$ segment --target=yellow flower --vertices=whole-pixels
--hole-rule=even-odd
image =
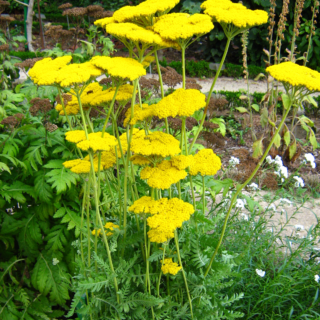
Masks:
[[[169,40],[173,41],[184,42],[189,39],[195,36],[200,36],[209,32],[214,28],[211,18],[203,14],[195,14],[193,15],[177,13],[171,13],[160,17],[153,26],[152,29],[156,32],[162,37]]]
[[[142,63],[145,68],[149,67],[151,63],[155,60],[155,57],[151,56],[146,56],[148,57],[145,57],[143,62]]]
[[[92,64],[108,73],[111,77],[118,78],[124,80],[128,80],[132,81],[142,76],[146,75],[146,71],[141,63],[131,58],[117,57],[112,58],[104,56],[95,56],[90,61]]]
[[[94,22],[94,25],[96,25],[103,28],[104,27],[109,24],[112,23],[116,22],[115,21],[113,17],[108,17],[100,19],[99,19]]]
[[[268,67],[265,71],[269,72],[272,77],[279,81],[283,82],[288,83],[294,87],[298,86],[302,86],[307,88],[308,90],[313,92],[320,91],[320,73],[316,71],[310,69],[310,68],[298,65],[291,62],[284,62],[282,63]]]
[[[161,269],[164,275],[168,273],[172,275],[176,275],[182,268],[181,265],[179,268],[178,264],[172,261],[172,258],[166,258],[168,259],[164,259],[164,261],[160,260],[161,264],[162,262],[163,264],[161,268]]]
[[[151,30],[149,30],[132,23],[112,23],[106,26],[106,31],[109,33],[118,38],[123,42],[126,42],[123,40],[129,40],[137,44],[141,43],[148,44],[151,46],[166,47],[171,47],[176,46],[172,41],[168,41],[163,38],[157,33]]]
[[[198,90],[194,89],[184,89],[180,88],[182,89],[178,89],[171,94],[167,96],[158,103],[154,105],[154,115],[159,117],[160,119],[170,117],[183,116],[188,117],[193,115],[195,111],[205,107],[206,103],[205,99],[206,99],[205,95]]]
[[[135,213],[136,214],[146,214],[151,213],[149,214],[154,214],[159,212],[158,208],[159,206],[157,201],[153,200],[151,199],[153,198],[146,196],[144,196],[134,202],[134,204],[129,207],[129,211],[131,211]]]
[[[190,171],[188,172],[192,175],[197,175],[199,172],[202,176],[209,175],[214,175],[218,172],[217,171],[221,169],[221,161],[219,157],[211,150],[213,149],[201,149],[194,157],[194,162],[190,167]]]
[[[182,170],[187,168],[195,163],[194,157],[191,155],[187,156],[183,155],[179,155],[179,156],[172,157],[170,160],[172,164],[172,166],[178,168],[176,169]]]
[[[129,21],[140,22],[148,25],[152,23],[152,17],[156,15],[161,15],[167,12],[173,8],[180,0],[148,0],[143,2],[136,6],[125,6],[116,11],[113,16],[114,20],[118,22],[127,22]]]
[[[74,131],[69,131],[65,133],[66,139],[68,141],[73,143],[77,143],[87,139],[86,138],[85,131],[83,130],[72,130]]]
[[[132,140],[131,145],[131,150],[136,154],[147,156],[153,155],[160,156],[164,158],[168,156],[173,156],[180,153],[182,151],[179,147],[180,142],[175,138],[171,135],[158,131],[149,134],[149,135],[136,138]]]
[[[268,19],[268,12],[261,10],[252,10],[248,9],[240,3],[234,3],[229,0],[208,0],[202,3],[201,8],[205,10],[204,13],[208,15],[213,18],[213,21],[222,24],[232,24],[237,27],[246,29],[255,26],[267,23]]]
[[[60,84],[63,87],[68,87],[77,84],[82,84],[86,82],[93,77],[101,76],[102,72],[102,71],[96,67],[90,62],[84,62],[86,63],[77,64],[73,64],[67,65],[60,69],[59,72],[58,76],[56,78],[56,82]]]
[[[88,136],[88,140],[82,140],[81,142],[77,143],[77,147],[82,150],[84,151],[88,151],[90,149],[94,151],[95,152],[99,150],[100,151],[108,151],[117,144],[117,142],[116,138],[112,136],[107,133],[104,133],[104,137],[102,139],[101,134],[101,132],[97,132],[95,133],[90,133]]]
[[[142,165],[146,165],[150,164],[150,160],[143,156],[139,155],[133,155],[132,157],[131,155],[130,161],[134,164],[144,166]]]
[[[141,171],[140,175],[141,179],[147,180],[147,183],[150,187],[158,189],[162,189],[162,190],[170,188],[171,185],[178,182],[186,177],[187,175],[186,171],[177,169],[176,167],[172,165],[171,161],[165,160],[159,164],[155,167],[149,167],[151,166],[146,167]]]
[[[79,174],[83,174],[90,173],[91,167],[91,163],[89,162],[91,161],[78,159],[79,160],[75,160],[67,161],[63,163],[64,167],[68,168],[73,172]],[[97,162],[95,163],[94,164],[94,169],[96,173],[98,170],[98,162]],[[101,170],[103,170],[103,167],[101,163],[100,171]]]
[[[108,236],[114,235],[113,234],[114,228],[119,228],[119,226],[114,224],[115,223],[109,222],[107,222],[104,227],[107,231],[108,230],[110,231],[105,234]],[[98,237],[99,236],[103,233],[102,232],[100,228],[98,229],[96,231],[96,229],[92,231],[92,235],[95,235],[97,233]]]
[[[59,70],[64,67],[71,61],[72,57],[70,56],[63,56],[52,60],[51,58],[44,58],[44,59],[37,62],[35,64],[29,71],[29,75],[33,81],[35,83],[39,85],[52,85],[56,83],[56,79],[59,74]]]
[[[154,108],[152,105],[150,106],[147,104],[142,104],[142,109],[139,104],[138,104],[134,106],[134,115],[132,119],[131,120],[130,119],[131,117],[131,108],[128,109],[125,115],[125,119],[123,123],[124,127],[125,127],[128,125],[129,121],[130,120],[130,125],[133,125],[137,123],[153,117],[154,113]]]

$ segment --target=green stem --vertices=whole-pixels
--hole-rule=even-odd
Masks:
[[[91,183],[90,176],[87,183],[87,187],[86,198],[87,196],[86,203],[86,210],[87,224],[87,228],[88,246],[88,268],[90,268],[91,264],[91,240],[90,221],[90,191]]]
[[[195,135],[189,149],[189,153],[191,153],[192,148],[198,137],[201,131],[206,117],[208,106],[210,102],[211,96],[216,82],[220,74],[221,69],[223,65],[229,48],[232,37],[228,37],[227,39],[227,43],[218,69],[210,89],[207,99],[206,105],[202,119],[199,127],[196,134]]]
[[[104,243],[106,247],[110,268],[114,275],[114,283],[117,300],[118,304],[120,301],[118,291],[119,291],[118,286],[117,280],[114,269],[110,250],[107,238],[102,221],[99,208],[99,200],[97,190],[97,185],[93,161],[93,155],[91,152],[89,153],[91,165],[91,173],[92,177],[94,194],[95,202],[96,215],[97,215],[101,230],[103,238]]]
[[[164,262],[165,254],[166,244],[164,244],[163,252],[162,263],[160,272],[159,277],[157,284],[157,295],[159,298],[160,294],[160,284],[162,273],[162,269]]]
[[[102,135],[100,136],[104,137],[104,134],[110,117],[111,113],[113,110],[114,105],[116,98],[119,88],[119,86],[117,86],[115,90],[115,92],[111,103],[110,106],[108,113],[105,120],[102,132]]]
[[[237,197],[242,190],[253,178],[262,165],[264,160],[267,156],[277,136],[277,135],[281,130],[287,116],[291,108],[292,102],[292,97],[291,99],[291,103],[287,110],[286,111],[278,127],[262,157],[259,161],[256,167],[247,180],[237,189],[236,193],[232,197],[228,212],[227,212],[222,230],[217,246],[212,256],[209,264],[204,275],[206,277],[208,274],[210,270],[215,257],[218,252],[224,236],[228,220],[229,217],[234,203],[235,203]]]
[[[205,178],[206,177],[202,176],[202,196],[203,206],[202,211],[204,217],[205,215],[205,207],[206,209],[205,200]]]
[[[181,267],[182,274],[184,279],[186,289],[189,302],[190,308],[191,317],[193,320],[193,312],[192,303],[189,291],[186,277],[182,263],[179,248],[179,243],[177,229],[174,232],[175,245],[176,245],[177,252],[179,263]]]
[[[185,46],[181,46],[182,60],[182,75],[183,79],[182,88],[185,89],[186,87],[186,78],[185,61],[185,52],[186,48]]]
[[[59,95],[59,96],[61,103],[64,113],[64,114],[66,117],[68,123],[71,130],[73,130],[73,127],[70,120],[68,115],[67,115],[65,107],[64,102],[61,91],[60,87],[57,87]]]
[[[76,96],[78,101],[80,112],[83,123],[84,131],[85,131],[86,139],[89,140],[88,135],[87,126],[85,116],[83,111],[81,99],[79,90],[76,91]]]
[[[167,293],[169,297],[170,295],[170,283],[169,274],[166,275],[167,281]]]

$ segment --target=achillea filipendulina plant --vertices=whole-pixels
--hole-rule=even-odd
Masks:
[[[80,238],[78,244],[77,275],[74,280],[75,295],[69,317],[76,311],[89,319],[103,318],[122,319],[211,319],[215,313],[222,318],[231,314],[226,305],[241,297],[234,296],[230,298],[223,296],[217,288],[225,284],[234,264],[232,258],[224,259],[218,254],[219,264],[212,265],[219,251],[227,224],[236,196],[232,197],[230,206],[225,215],[211,218],[206,201],[207,190],[227,193],[232,181],[214,181],[214,175],[221,169],[221,159],[210,149],[202,149],[196,153],[192,147],[198,135],[186,131],[186,119],[205,107],[201,130],[210,99],[211,90],[207,102],[204,94],[195,89],[185,89],[185,76],[183,76],[183,87],[165,97],[160,73],[161,100],[155,104],[142,103],[138,79],[146,74],[146,67],[154,59],[160,72],[157,49],[164,47],[182,48],[183,65],[185,49],[191,42],[213,29],[213,22],[221,23],[228,37],[228,42],[222,62],[225,58],[231,39],[240,32],[252,26],[265,23],[266,12],[248,10],[242,4],[234,4],[229,1],[208,1],[204,3],[205,14],[188,15],[168,12],[179,2],[175,0],[156,1],[148,0],[134,7],[125,7],[115,12],[113,17],[99,20],[95,23],[103,27],[126,45],[129,50],[130,58],[96,56],[88,62],[79,64],[70,63],[71,57],[39,60],[29,72],[34,82],[40,85],[53,85],[59,89],[59,104],[55,107],[60,113],[73,119],[74,129],[70,120],[65,138],[74,154],[68,161],[63,161],[63,167],[78,174],[78,181],[82,186],[81,194],[73,196],[82,200],[82,208],[78,218]],[[281,64],[270,68],[270,74],[285,84],[289,103],[285,105],[285,118],[297,93],[305,94],[305,90],[318,90],[317,83],[311,83],[310,78],[317,79],[318,75],[310,72],[306,69],[299,69],[299,82],[293,75],[298,66]],[[179,140],[169,133],[167,116],[181,122]],[[219,241],[212,246],[212,229],[217,234],[216,221],[225,220]],[[166,133],[158,127],[150,129],[150,120],[156,117],[165,121]],[[129,100],[130,106],[125,114],[124,129],[117,125],[119,115]],[[90,109],[102,106],[101,119],[90,119]],[[96,82],[96,76],[106,74],[108,89]],[[202,202],[196,201],[195,184],[202,197]],[[237,190],[236,195],[251,180],[253,175]],[[281,129],[284,119],[275,131],[276,136]],[[210,187],[204,184],[210,175]],[[233,312],[238,318],[243,314]],[[214,3],[217,10],[213,13]]]

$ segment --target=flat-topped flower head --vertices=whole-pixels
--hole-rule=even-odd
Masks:
[[[172,164],[172,166],[176,167],[177,169],[182,170],[187,168],[195,163],[194,156],[191,155],[187,156],[183,155],[179,155],[179,156],[172,157],[170,160]]]
[[[66,133],[66,140],[71,142],[76,143],[78,148],[84,151],[88,151],[90,149],[94,151],[108,151],[113,147],[117,145],[117,141],[115,137],[112,136],[105,132],[103,138],[101,132],[90,133],[87,140],[86,137],[85,132],[82,130],[76,130],[74,131],[70,131]]]
[[[175,91],[171,94],[162,99],[158,104],[154,105],[154,115],[159,117],[160,119],[170,117],[174,117],[179,116],[186,117],[193,116],[194,112],[204,107],[205,107],[206,103],[205,99],[206,99],[205,95],[198,90],[194,89],[184,89],[180,88]]]
[[[59,74],[56,78],[56,82],[60,84],[63,87],[67,87],[86,83],[91,78],[100,76],[102,74],[102,70],[98,68],[91,63],[89,62],[84,62],[86,63],[77,64],[73,64],[67,65],[62,68],[59,70]]]
[[[162,269],[163,274],[168,274],[175,275],[183,268],[180,266],[178,266],[178,264],[172,261],[172,258],[166,258],[168,259],[164,259],[164,261],[160,260],[160,261],[162,264],[161,271]]]
[[[200,36],[205,34],[211,31],[214,27],[210,17],[206,15],[202,14],[195,14],[193,15],[177,13],[172,13],[160,17],[153,26],[152,29],[156,32],[162,37],[169,40],[174,41],[188,40],[195,36]]]
[[[131,145],[131,150],[136,154],[147,156],[153,155],[162,157],[164,158],[168,156],[173,156],[181,152],[180,146],[179,148],[180,142],[171,135],[158,131],[149,134],[149,135],[137,138],[132,140]]]
[[[158,213],[158,206],[157,201],[153,200],[151,199],[153,198],[146,196],[144,196],[134,202],[129,208],[129,211],[133,212],[136,214],[153,214]]]
[[[86,139],[78,143],[77,142],[77,147],[82,150],[87,152],[90,148],[93,152],[100,151],[108,151],[117,144],[117,142],[116,138],[105,132],[103,137],[101,137],[102,132],[96,132],[94,133],[90,133],[88,136],[88,140]]]
[[[126,113],[125,115],[125,119],[123,123],[124,127],[126,127],[130,121],[130,125],[133,125],[137,123],[138,122],[144,121],[144,120],[152,118],[154,115],[154,110],[153,105],[143,104],[142,105],[142,109],[139,104],[138,104],[134,106],[134,115],[132,119],[130,120],[131,116],[131,109],[129,108]]]
[[[215,23],[216,22],[226,25],[231,24],[238,28],[242,29],[246,29],[255,26],[261,25],[267,23],[268,19],[268,12],[261,10],[252,10],[248,9],[240,3],[234,3],[229,0],[208,0],[202,3],[201,8],[204,9],[204,13],[211,17]]]
[[[174,232],[177,228],[181,228],[183,222],[188,221],[190,217],[194,212],[194,208],[192,205],[177,198],[168,199],[164,198],[156,201],[155,207],[158,212],[147,218],[147,225],[151,228],[148,233],[148,236],[151,242],[163,243],[174,237]]]
[[[104,170],[111,168],[115,165],[116,161],[116,157],[114,153],[110,150],[108,151],[102,151],[101,153],[101,157],[100,162],[103,167]],[[98,164],[99,160],[98,156],[96,153],[93,160],[94,164]],[[90,156],[88,155],[83,159],[88,161],[90,160]]]
[[[91,168],[91,164],[89,160],[85,160],[77,159],[78,160],[73,160],[67,161],[63,163],[64,167],[69,169],[73,172],[79,174],[85,174],[90,173]],[[97,161],[93,163],[95,172],[99,171],[98,170],[98,163]],[[103,166],[104,165],[100,164],[100,170],[103,170]]]
[[[125,131],[119,138],[123,154],[125,154],[127,152],[128,148],[128,139],[127,134]],[[132,140],[131,144],[132,146],[132,142],[138,139],[138,140],[144,137],[145,136],[145,132],[144,130],[140,130],[136,128],[134,128],[132,134]],[[117,143],[117,155],[119,159],[121,156],[121,152],[120,147]],[[115,152],[114,148],[111,152]]]
[[[214,175],[218,172],[217,171],[221,169],[221,161],[219,157],[211,150],[213,149],[201,149],[194,157],[194,164],[191,165],[189,173],[192,175],[196,175],[199,173],[203,176],[210,175]]]
[[[94,20],[94,25],[104,28],[109,24],[111,23],[115,23],[115,21],[113,17],[107,17],[105,18],[99,19],[95,21]]]
[[[153,188],[160,189],[164,190],[170,188],[171,185],[178,182],[183,179],[187,176],[187,172],[184,170],[180,170],[171,164],[173,163],[168,160],[164,160],[159,164],[155,167],[148,166],[143,169],[140,174],[141,179],[146,180],[148,185]]]
[[[163,38],[157,33],[151,30],[144,28],[132,23],[114,23],[106,25],[106,31],[116,37],[123,41],[123,39],[132,41],[133,43],[137,44],[141,43],[151,45],[149,46],[168,47],[172,47],[177,45],[171,41],[169,41]]]
[[[149,165],[151,162],[148,158],[140,155],[134,155],[130,157],[130,161],[134,164],[142,166]]]
[[[316,92],[320,91],[320,73],[311,69],[307,67],[298,65],[291,62],[284,62],[279,64],[268,67],[266,70],[272,77],[281,82],[287,83],[294,87],[303,87],[307,88],[310,92]]]
[[[142,63],[145,68],[149,67],[152,62],[155,61],[155,57],[153,56],[148,56],[146,57],[145,57]]]
[[[89,61],[98,68],[102,69],[109,75],[114,78],[119,78],[123,80],[128,80],[132,81],[142,76],[146,75],[146,71],[142,64],[135,60],[131,58],[117,57],[96,56]]]
[[[180,0],[148,0],[143,2],[136,6],[125,6],[121,8],[114,13],[113,17],[116,22],[130,22],[128,21],[139,23],[143,25],[148,25],[152,24],[152,17],[161,15],[170,11]]]
[[[45,58],[35,63],[35,64],[29,71],[29,75],[34,83],[41,85],[53,85],[56,83],[56,79],[59,74],[59,70],[66,66],[70,62],[72,58],[71,56],[62,56],[64,57],[59,57],[55,59]]]

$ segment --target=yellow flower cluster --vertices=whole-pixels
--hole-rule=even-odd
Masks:
[[[172,258],[166,258],[168,259],[164,259],[164,261],[160,260],[161,264],[162,262],[163,264],[161,268],[163,274],[168,274],[175,275],[180,271],[182,267],[180,266],[179,268],[178,264],[172,261]]]
[[[139,43],[143,43],[151,45],[156,45],[160,47],[170,47],[175,45],[172,42],[164,39],[158,34],[150,30],[144,28],[132,23],[111,23],[106,26],[106,31],[116,37],[120,39],[127,39],[133,42]]]
[[[83,109],[85,110],[91,107],[99,106],[105,103],[111,102],[114,96],[116,88],[109,88],[105,90],[97,82],[93,82],[88,85],[83,91],[80,98],[81,100]],[[120,86],[117,93],[116,101],[122,102],[126,102],[132,98],[133,90],[133,86],[129,84],[125,84]],[[75,115],[79,113],[80,109],[76,95],[71,95],[71,100],[66,103],[65,108],[67,115]],[[55,108],[59,113],[60,115],[64,115],[63,108],[61,104],[57,104]],[[70,91],[74,94],[73,90]]]
[[[132,140],[131,145],[131,150],[136,154],[147,156],[153,155],[160,156],[164,158],[168,156],[173,156],[182,152],[179,146],[180,142],[175,138],[171,135],[159,131],[153,132],[146,136],[142,136]]]
[[[90,161],[86,160],[76,159],[78,160],[72,160],[64,162],[63,164],[65,168],[69,168],[72,172],[79,174],[85,174],[90,173],[91,168],[91,164]],[[94,162],[94,169],[96,173],[98,170],[98,161]],[[100,171],[101,170],[103,170],[103,167],[101,163]]]
[[[100,163],[105,170],[110,168],[113,167],[116,162],[116,157],[114,151],[111,150],[107,152],[102,150],[101,155]],[[94,154],[94,158],[93,162],[98,165],[98,156]],[[83,159],[89,161],[90,159],[89,155],[88,155]]]
[[[272,77],[279,81],[287,83],[295,87],[300,86],[306,87],[309,91],[320,91],[320,73],[311,69],[307,67],[298,65],[291,62],[284,62],[277,65],[274,65],[267,68],[266,71],[269,72]]]
[[[119,136],[119,138],[122,150],[124,154],[127,152],[128,148],[128,141],[127,134],[125,131],[123,134]],[[133,131],[132,136],[132,140],[131,145],[132,147],[132,142],[139,139],[144,137],[145,135],[145,131],[134,128]],[[119,159],[121,156],[120,146],[117,143],[117,153]],[[112,152],[115,152],[113,149]]]
[[[172,166],[176,167],[177,169],[182,170],[187,168],[195,163],[194,157],[191,155],[187,156],[183,155],[179,155],[179,156],[172,157],[170,160],[172,164]]]
[[[117,141],[116,138],[107,133],[104,133],[104,137],[101,137],[101,132],[90,133],[88,136],[88,141],[86,138],[84,131],[80,130],[76,130],[74,131],[70,131],[66,133],[66,140],[71,142],[76,143],[78,148],[84,151],[88,151],[90,149],[94,151],[95,152],[99,150],[100,151],[109,151],[112,147],[117,145]]]
[[[149,56],[145,57],[143,62],[142,63],[145,68],[149,67],[152,62],[155,61],[155,57],[153,56]]]
[[[197,175],[199,172],[202,176],[209,175],[215,175],[217,172],[221,167],[221,161],[219,157],[211,150],[213,149],[201,149],[194,157],[194,162],[190,167],[190,171],[188,172],[192,175]]]
[[[105,18],[99,19],[94,22],[94,25],[96,25],[103,28],[107,26],[105,25],[111,24],[109,23],[114,23],[115,21],[113,17],[107,17]]]
[[[151,166],[146,167],[141,171],[140,175],[141,179],[147,180],[147,183],[150,187],[158,189],[162,189],[162,190],[170,188],[171,185],[178,182],[183,179],[187,176],[187,172],[184,170],[180,170],[173,166],[171,160],[164,160],[159,164],[155,167],[149,167]]]
[[[60,69],[59,72],[58,76],[56,78],[56,82],[60,84],[63,87],[68,87],[77,84],[82,84],[86,82],[93,77],[96,77],[101,75],[102,74],[102,70],[101,70],[96,67],[89,61],[84,63],[78,64],[73,64],[67,65]]]
[[[44,58],[44,59],[37,62],[35,64],[29,71],[29,75],[33,81],[35,83],[39,85],[52,85],[56,83],[56,78],[59,74],[59,70],[65,66],[71,61],[72,57],[70,56],[63,56],[52,60],[51,58]]]
[[[193,15],[177,13],[171,13],[160,17],[153,26],[152,29],[165,39],[173,41],[177,41],[181,39],[186,40],[191,38],[194,36],[199,36],[207,33],[211,31],[214,27],[210,17],[206,15],[202,14],[195,14]]]
[[[146,220],[150,228],[148,235],[151,242],[163,243],[174,237],[174,232],[176,228],[180,228],[183,222],[189,220],[191,215],[194,213],[194,207],[190,204],[183,201],[177,198],[167,199],[166,197],[159,200],[152,200],[151,197],[145,196],[135,201],[133,205],[129,207],[129,210],[137,214],[149,214],[153,215]]]
[[[105,229],[109,231],[109,232],[106,233],[107,236],[109,236],[113,235],[113,232],[115,228],[119,228],[119,226],[111,222],[107,222],[104,227]],[[98,237],[102,232],[101,229],[97,229],[92,231],[92,235],[95,235],[97,233]]]
[[[129,119],[130,121],[130,126],[131,125],[133,125],[137,123],[153,117],[154,113],[154,110],[153,105],[143,104],[142,105],[142,109],[139,104],[138,104],[134,106],[134,114],[133,118],[130,120],[131,117],[131,108],[128,109],[125,115],[125,118],[123,124],[125,128],[129,123]]]
[[[198,90],[194,89],[184,89],[180,88],[182,89],[178,89],[171,94],[162,99],[158,104],[154,105],[154,115],[159,117],[160,119],[168,117],[185,116],[185,117],[192,116],[194,112],[202,108],[206,105],[205,95]]]
[[[240,3],[234,3],[230,0],[208,0],[202,3],[201,8],[205,10],[204,13],[208,15],[213,18],[213,21],[222,24],[232,24],[239,28],[249,28],[254,26],[261,25],[267,23],[268,19],[268,12],[261,10],[252,10],[248,9]]]
[[[147,165],[151,163],[147,158],[140,155],[133,155],[132,157],[131,155],[130,161],[134,164],[142,166]]]
[[[151,228],[148,232],[148,236],[151,242],[163,243],[174,237],[174,232],[176,228],[181,228],[183,222],[189,220],[192,213],[194,213],[194,207],[190,204],[183,201],[177,198],[167,199],[168,198],[163,198],[156,201],[158,206],[158,213],[154,214],[147,219],[147,225]]]
[[[96,56],[91,59],[90,61],[92,64],[108,73],[111,77],[118,78],[124,80],[128,80],[132,81],[142,76],[146,75],[146,71],[142,64],[135,60],[131,58],[117,57]]]
[[[153,16],[157,14],[160,15],[167,12],[175,6],[180,0],[148,0],[143,2],[136,6],[125,6],[121,8],[114,13],[113,17],[116,22],[125,22],[137,20],[141,19],[141,18]]]

